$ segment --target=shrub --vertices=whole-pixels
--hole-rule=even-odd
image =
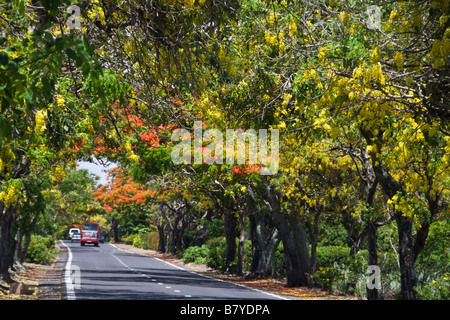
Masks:
[[[141,234],[142,244],[144,249],[158,250],[159,238],[159,233],[157,232],[148,232],[144,234]]]
[[[31,239],[25,259],[25,261],[38,264],[49,265],[53,262],[55,255],[55,246],[53,238],[50,236],[31,235]]]
[[[424,300],[450,300],[450,273],[446,273],[443,277],[438,278],[430,283],[425,285],[423,288],[418,290],[419,297]]]
[[[156,232],[145,232],[147,233],[131,234],[129,235],[122,238],[122,239],[125,243],[130,244],[136,247],[146,249],[157,250],[158,248],[159,234]]]
[[[333,267],[335,263],[340,264],[338,265],[346,264],[348,258],[350,253],[350,248],[346,247],[336,246],[326,246],[322,247],[317,247],[317,268],[328,268]]]
[[[340,269],[335,266],[333,267],[323,267],[325,268],[319,267],[318,269],[314,274],[314,276],[323,289],[326,290],[331,291],[334,282],[342,278],[343,278],[343,272],[339,270]]]
[[[137,242],[134,240],[140,236],[137,234],[130,234],[130,235],[123,237],[122,240],[123,241],[127,244],[133,245],[133,243]]]
[[[207,256],[206,261],[207,266],[213,269],[219,270],[222,269],[225,261],[226,239],[223,237],[217,237],[219,238],[214,238],[208,241],[207,240],[206,246],[209,248]]]
[[[226,261],[226,241],[225,237],[221,237],[217,238],[214,238],[208,241],[207,241],[206,245],[209,249],[207,254],[206,263],[208,267],[218,270],[224,269]],[[251,266],[252,254],[251,241],[245,239],[244,244],[244,251],[242,269],[243,272],[249,271]],[[230,271],[233,273],[237,271],[237,254],[230,266]],[[236,244],[238,247],[238,239],[236,239]]]
[[[183,256],[183,261],[184,263],[188,263],[192,262],[196,264],[202,264],[206,263],[207,258],[209,251],[208,247],[205,245],[200,246],[202,247],[196,246],[192,246],[187,248],[184,253]]]

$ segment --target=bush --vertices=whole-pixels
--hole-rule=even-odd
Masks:
[[[207,256],[206,261],[207,266],[213,269],[219,270],[222,269],[225,262],[226,239],[223,237],[217,237],[219,238],[214,238],[206,242],[206,246],[208,247],[208,252]]]
[[[333,283],[338,280],[343,278],[343,273],[336,265],[333,267],[319,267],[314,274],[314,276],[323,289],[326,290],[331,291],[332,289]]]
[[[188,263],[192,262],[195,264],[202,264],[206,263],[207,258],[209,251],[208,247],[205,245],[200,246],[202,247],[196,246],[192,246],[187,248],[184,253],[183,256],[183,261],[184,263]]]
[[[141,234],[142,244],[144,249],[158,250],[159,238],[159,233],[157,232],[148,232],[144,234]]]
[[[436,280],[434,280],[430,283],[425,285],[423,288],[418,290],[419,297],[424,300],[450,300],[450,273],[446,273],[445,275],[441,277]]]
[[[158,248],[159,234],[156,232],[146,232],[148,233],[132,234],[127,236],[122,238],[122,239],[125,243],[130,244],[136,247],[146,249],[157,250]]]
[[[38,264],[49,265],[53,262],[55,255],[55,244],[53,238],[50,236],[31,235],[31,239],[25,259],[25,261]]]
[[[223,270],[225,266],[226,260],[226,241],[225,237],[220,237],[218,238],[214,238],[208,241],[207,241],[206,245],[209,249],[207,254],[206,263],[208,267],[218,270]],[[244,250],[242,270],[244,272],[249,271],[251,266],[252,255],[251,240],[244,240]],[[237,271],[237,254],[234,260],[230,266],[230,271],[233,273]],[[236,239],[236,244],[238,247],[238,239]]]
[[[346,264],[350,253],[350,248],[346,247],[336,246],[326,246],[322,247],[317,247],[317,269],[321,267],[324,268],[329,268],[333,267],[335,263],[341,265]]]

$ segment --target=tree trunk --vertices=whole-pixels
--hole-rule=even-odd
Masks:
[[[114,242],[119,242],[119,231],[118,227],[119,221],[115,219],[112,219],[112,226]]]
[[[0,216],[0,278],[8,283],[13,282],[11,278],[9,273],[9,269],[13,266],[14,261],[15,245],[15,241],[13,233],[14,224],[15,220],[15,207],[9,207],[4,210],[4,206],[1,202],[0,207],[2,213]]]
[[[157,228],[159,236],[158,245],[158,252],[164,253],[166,252],[165,233],[165,225],[163,217],[162,219],[163,214],[161,211],[164,210],[163,207],[162,203],[159,208],[160,212],[160,214],[156,219]]]
[[[22,264],[25,259],[28,248],[31,241],[31,233],[27,233],[24,237],[22,241],[22,245],[20,250],[17,255],[18,260],[19,260]]]
[[[252,243],[252,263],[249,278],[270,277],[274,277],[276,273],[274,264],[276,251],[281,240],[279,237],[278,230],[274,227],[267,227],[272,224],[268,216],[259,210],[257,208],[252,194],[247,196],[247,204],[250,226],[250,235]]]
[[[412,221],[402,215],[402,212],[396,210],[394,215],[398,226],[399,244],[400,273],[401,275],[401,294],[403,299],[408,300],[414,300],[418,298],[417,293],[414,289],[417,281],[414,263],[414,257],[415,259],[412,237]],[[390,198],[398,194],[405,195],[401,184],[390,175],[389,170],[384,167],[381,160],[377,157],[376,153],[371,152],[370,155],[374,172],[383,191]],[[369,145],[372,145],[374,136],[370,131],[360,128],[360,131]],[[377,146],[377,148],[381,149],[381,146]]]
[[[174,219],[172,232],[172,236],[171,253],[174,254],[179,251],[181,252],[183,251],[182,244],[183,222],[182,220],[183,218],[183,213],[180,212],[180,210],[176,210],[174,214]]]
[[[404,217],[401,212],[395,212],[398,227],[399,245],[399,254],[401,277],[401,287],[402,299],[407,300],[417,300],[418,298],[415,288],[417,281],[414,263],[414,252],[412,234],[412,220]]]
[[[231,264],[234,260],[236,256],[236,241],[237,233],[236,229],[237,225],[237,219],[234,213],[230,212],[224,212],[224,229],[226,241],[226,249],[225,264],[223,268],[223,273],[230,272]]]
[[[247,277],[251,278],[268,277],[274,277],[276,274],[274,262],[275,262],[275,254],[281,240],[277,228],[272,228],[271,230],[267,230],[263,221],[257,214],[249,218],[250,222],[252,245],[252,259],[251,274]]]
[[[305,231],[300,222],[298,214],[293,214],[291,215],[281,210],[280,201],[280,194],[269,185],[265,176],[263,179],[266,189],[267,200],[270,208],[271,215],[283,242],[286,265],[287,286],[290,287],[309,286],[310,282],[310,267],[309,246]]]
[[[369,265],[378,265],[377,246],[377,227],[375,223],[371,221],[368,224],[367,229],[368,243]],[[370,300],[379,300],[380,298],[379,293],[377,288],[369,289],[367,286],[367,299]]]
[[[240,226],[239,240],[238,247],[238,256],[237,269],[236,274],[242,276],[243,274],[243,260],[244,256],[245,236],[245,218],[242,212],[239,214]]]

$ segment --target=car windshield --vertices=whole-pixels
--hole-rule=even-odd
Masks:
[[[86,230],[97,231],[97,224],[90,224],[86,223],[88,224],[83,224],[83,230]]]

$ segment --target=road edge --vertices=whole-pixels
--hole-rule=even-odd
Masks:
[[[56,250],[60,251],[59,252],[54,263],[53,263],[50,271],[46,274],[46,278],[42,280],[38,283],[37,290],[37,296],[38,300],[62,300],[62,285],[61,281],[62,277],[62,273],[64,270],[65,259],[64,255],[66,250],[59,245],[59,240],[55,244]]]
[[[58,241],[64,246],[65,250],[65,262],[64,273],[61,274],[61,283],[62,283],[61,287],[65,289],[62,290],[62,300],[76,300],[76,297],[73,282],[72,284],[71,274],[72,268],[71,270],[72,254],[70,248],[61,240]]]

